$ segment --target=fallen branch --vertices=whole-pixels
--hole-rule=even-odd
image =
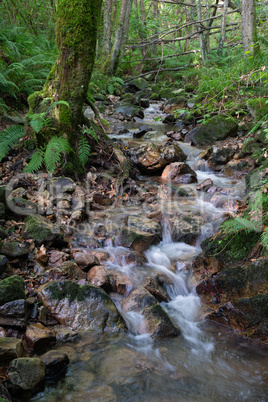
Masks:
[[[140,75],[133,77],[132,77],[124,81],[127,82],[128,82],[134,79],[151,74],[162,72],[169,71],[178,71],[187,68],[191,66],[191,67],[197,65],[197,64],[188,65],[190,64],[180,67],[176,68],[159,69],[155,70],[140,74]]]

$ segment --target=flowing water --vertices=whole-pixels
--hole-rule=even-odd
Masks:
[[[190,269],[191,262],[200,252],[200,241],[215,232],[226,214],[226,205],[230,212],[234,206],[234,200],[239,200],[243,195],[244,183],[210,172],[206,165],[198,162],[199,149],[184,144],[180,146],[188,156],[187,163],[197,172],[198,182],[211,178],[215,186],[223,188],[217,200],[226,204],[224,209],[215,206],[212,194],[200,194],[194,190],[194,185],[185,186],[194,194],[190,197],[164,198],[162,205],[161,184],[157,179],[152,178],[149,185],[156,188],[159,194],[159,207],[166,216],[167,208],[186,213],[200,213],[206,222],[194,247],[182,242],[176,243],[172,242],[168,218],[162,220],[163,239],[160,244],[152,246],[146,251],[147,263],[140,267],[127,263],[124,257],[128,250],[115,244],[107,243],[103,250],[111,256],[106,264],[108,270],[121,272],[128,277],[131,284],[128,290],[141,286],[150,273],[160,273],[169,279],[165,289],[171,301],[160,303],[171,319],[182,331],[181,336],[162,340],[154,340],[147,332],[142,312],[122,311],[119,303],[124,296],[116,294],[111,295],[127,324],[128,333],[117,335],[97,335],[85,334],[73,344],[58,345],[57,349],[65,352],[69,355],[71,362],[66,375],[57,385],[47,385],[44,391],[35,396],[32,400],[45,401],[191,401],[268,401],[267,373],[268,365],[267,346],[260,343],[247,341],[232,330],[208,321],[202,321],[202,307],[201,302],[191,282]],[[128,126],[131,133],[119,136],[125,141],[132,141],[132,135],[139,125],[147,123],[154,124],[154,141],[162,142],[166,137],[163,133],[163,125],[154,121],[155,115],[161,115],[158,104],[147,109],[145,120]],[[148,178],[140,177],[140,184],[148,184]],[[150,131],[148,140],[153,136]],[[134,208],[130,206],[130,214]]]

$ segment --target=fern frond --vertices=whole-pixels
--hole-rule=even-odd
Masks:
[[[13,146],[25,135],[25,131],[23,127],[19,125],[15,125],[7,128],[4,130],[0,132],[0,161],[5,157]]]
[[[83,130],[84,129],[86,134],[92,137],[98,142],[98,139],[97,134],[93,128],[91,126],[90,128],[85,126],[83,126]]]
[[[80,162],[83,167],[87,162],[90,156],[91,152],[91,148],[86,139],[84,136],[81,136],[79,140],[78,147],[78,152]]]
[[[264,248],[268,249],[268,228],[266,228],[261,235],[261,243]]]
[[[28,173],[32,173],[37,171],[41,168],[44,158],[44,150],[42,149],[37,149],[33,155],[32,156],[28,165],[24,170],[24,171]]]
[[[223,223],[222,228],[224,233],[227,234],[232,234],[238,231],[244,230],[246,233],[255,232],[253,231],[259,232],[260,230],[260,226],[259,222],[240,217],[235,217],[237,218],[231,219]]]
[[[44,160],[46,168],[50,173],[53,173],[60,162],[61,161],[62,153],[66,153],[70,152],[71,148],[69,144],[68,139],[61,137],[52,137],[48,144],[47,145],[44,156]]]

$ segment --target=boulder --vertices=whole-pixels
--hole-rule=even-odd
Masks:
[[[175,183],[180,184],[187,184],[197,182],[197,178],[196,174],[186,163],[180,162],[175,162],[165,167],[165,168],[162,174],[161,178],[165,180],[170,180]]]
[[[40,357],[41,359],[45,364],[45,373],[46,377],[57,377],[62,375],[66,370],[70,362],[68,355],[65,353],[54,350],[51,350]]]
[[[65,281],[63,282],[53,282],[42,286],[38,292],[39,297],[50,312],[61,324],[69,326],[75,330],[105,332],[117,332],[125,329],[125,324],[116,307],[108,295],[100,288],[90,285],[81,286],[71,281]]]
[[[100,193],[99,194],[98,192],[93,194],[93,201],[98,204],[100,205],[107,206],[111,205],[113,203],[112,199],[107,196],[107,195]]]
[[[111,286],[112,290],[120,294],[124,294],[123,295],[127,293],[131,290],[133,286],[131,281],[128,276],[123,273],[123,272],[118,271],[114,271],[109,273],[110,281]]]
[[[172,336],[176,336],[180,334],[180,330],[173,325],[169,317],[165,311],[160,305],[150,292],[143,288],[139,288],[134,290],[130,293],[128,297],[122,300],[121,305],[123,311],[130,311],[141,312],[144,319],[144,323],[145,327],[144,331],[154,337],[158,337],[163,338]]]
[[[0,325],[24,328],[26,327],[27,311],[27,305],[26,300],[22,299],[20,300],[16,300],[8,302],[1,306],[0,307]]]
[[[124,247],[132,248],[134,250],[138,252],[142,252],[148,249],[153,241],[155,237],[156,236],[152,233],[141,231],[140,230],[128,227],[123,227],[119,236],[118,240],[118,244]]]
[[[25,223],[24,230],[22,236],[26,239],[33,239],[36,244],[40,245],[46,243],[51,243],[49,244],[58,243],[63,243],[63,235],[60,230],[59,227],[53,224],[45,218],[39,215],[30,215],[25,219]]]
[[[6,270],[8,261],[6,257],[7,256],[1,255],[0,256],[0,275]]]
[[[180,162],[184,161],[188,158],[177,144],[168,144],[166,145],[155,146],[153,145],[147,146],[141,149],[138,155],[137,162],[136,162],[138,167],[143,173],[148,174],[154,174],[161,173],[165,166],[173,162]]]
[[[6,200],[6,204],[9,209],[14,213],[18,215],[25,216],[36,214],[37,214],[38,210],[38,205],[33,202],[21,197],[15,197],[17,198],[12,197],[12,193],[7,198]]]
[[[15,241],[5,241],[1,243],[0,244],[0,252],[6,256],[11,257],[19,257],[24,256],[29,254],[30,246],[28,243],[23,243]]]
[[[201,233],[202,227],[205,223],[205,219],[200,215],[188,215],[183,214],[175,216],[170,218],[171,226],[171,237],[174,242],[184,242],[191,245],[197,240],[197,238]]]
[[[208,148],[201,152],[198,156],[199,158],[204,160],[208,160],[208,159],[211,155],[213,151],[213,148],[212,147],[208,147]]]
[[[205,192],[213,186],[213,181],[211,179],[207,179],[205,180],[201,183],[195,187],[197,191],[201,191]]]
[[[2,365],[10,363],[15,358],[24,356],[25,354],[22,342],[20,339],[10,338],[0,337],[0,365]]]
[[[12,301],[26,298],[24,282],[23,278],[20,277],[16,275],[7,278],[0,281],[0,306]]]
[[[233,157],[235,153],[235,151],[233,149],[229,148],[220,148],[222,149],[218,149],[214,152],[212,154],[208,160],[207,162],[209,167],[213,170],[219,171],[220,169],[221,171],[222,166],[228,163]]]
[[[143,91],[147,87],[148,83],[147,82],[144,78],[140,77],[132,80],[127,83],[127,88],[130,88],[131,90],[131,92]]]
[[[45,363],[39,358],[32,358],[23,357],[12,360],[9,366],[8,376],[14,392],[19,395],[24,397],[29,397],[38,389],[42,382],[45,376]]]
[[[49,193],[50,193],[55,197],[61,196],[64,193],[72,194],[75,190],[76,186],[75,182],[71,179],[66,177],[55,177],[49,182],[48,189]]]
[[[25,343],[30,350],[35,353],[50,347],[56,342],[56,338],[55,333],[40,323],[35,323],[28,326],[25,333]]]
[[[90,251],[84,250],[83,251],[74,253],[74,259],[77,265],[81,267],[82,270],[86,272],[92,267],[96,265],[100,265],[98,258],[93,254]]]
[[[212,145],[216,141],[223,140],[229,136],[236,136],[238,128],[237,121],[232,118],[227,117],[220,115],[213,117],[199,127],[195,128],[186,135],[185,140],[187,142],[193,143],[193,145],[201,146],[204,145]]]
[[[171,124],[176,123],[177,120],[175,116],[171,114],[169,115],[168,115],[164,118],[163,123],[164,124]]]
[[[107,270],[105,266],[97,265],[99,266],[95,266],[90,269],[87,275],[87,279],[92,285],[97,286],[102,288],[106,291],[109,291],[111,288],[110,277]]]
[[[162,302],[166,302],[170,301],[170,298],[165,290],[160,284],[157,280],[156,278],[151,277],[147,277],[145,280],[144,284],[144,288],[148,291],[155,297],[157,301]]]
[[[54,279],[55,280],[64,278],[72,280],[76,280],[85,279],[86,277],[86,273],[82,270],[79,268],[77,264],[70,261],[66,261],[59,265],[59,266],[51,268],[48,272],[49,273],[49,277]]]

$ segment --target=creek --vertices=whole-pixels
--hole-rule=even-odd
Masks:
[[[196,192],[194,184],[182,186],[186,191],[192,193],[190,197],[169,196],[167,188],[158,178],[140,176],[137,181],[143,192],[154,189],[158,192],[158,208],[163,213],[162,226],[163,234],[161,242],[152,246],[145,252],[148,262],[140,266],[126,262],[127,249],[108,242],[100,251],[108,252],[110,257],[106,264],[108,270],[119,271],[128,277],[131,284],[129,289],[141,287],[149,273],[165,275],[169,281],[165,288],[170,300],[161,304],[175,325],[181,329],[181,335],[174,338],[154,339],[146,332],[143,314],[136,311],[122,311],[120,301],[126,296],[115,294],[110,294],[127,324],[128,333],[116,334],[84,334],[74,343],[58,345],[57,349],[67,353],[71,361],[66,375],[57,385],[47,384],[45,389],[30,400],[37,401],[156,401],[266,401],[268,393],[267,382],[268,357],[266,345],[245,339],[231,329],[203,319],[204,307],[195,291],[195,287],[191,277],[191,262],[201,252],[200,244],[203,239],[215,233],[225,216],[235,208],[236,202],[244,196],[244,183],[211,171],[207,167],[205,162],[200,163],[198,155],[202,150],[183,143],[178,143],[188,157],[186,162],[197,172],[198,184],[208,178],[212,179],[214,185],[223,189],[218,204],[225,207],[216,207],[211,193]],[[129,132],[111,137],[128,142],[133,142],[133,134],[142,124],[150,125],[154,130],[147,133],[143,139],[135,140],[136,145],[148,142],[161,143],[167,138],[165,132],[171,129],[154,119],[163,116],[158,103],[147,108],[144,120],[124,124]],[[204,218],[205,222],[194,245],[172,241],[168,211],[174,211],[185,214],[199,214]],[[147,213],[145,204],[142,212],[131,202],[123,208],[131,213],[139,212]],[[110,219],[115,220],[120,215],[118,210],[114,208],[110,214]]]

